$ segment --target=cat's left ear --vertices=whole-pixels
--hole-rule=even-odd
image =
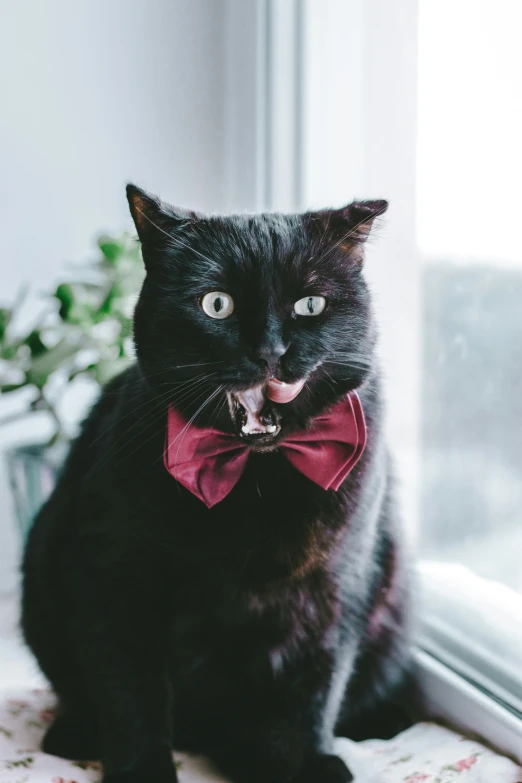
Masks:
[[[388,208],[388,202],[384,200],[370,200],[366,201],[356,201],[340,209],[321,210],[317,212],[307,213],[314,224],[320,223],[319,230],[323,232],[322,237],[333,243],[333,247],[352,255],[358,262],[363,260],[363,247],[371,233],[375,220],[385,213]]]
[[[151,245],[159,248],[167,239],[172,239],[180,229],[193,221],[196,217],[195,213],[172,207],[146,191],[131,183],[127,185],[126,191],[130,209],[142,245]]]
[[[386,200],[369,200],[367,201],[356,201],[338,211],[340,213],[339,220],[344,222],[348,235],[347,239],[362,245],[368,238],[373,227],[375,220],[386,212],[389,205]]]

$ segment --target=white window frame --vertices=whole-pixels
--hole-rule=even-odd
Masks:
[[[367,270],[380,304],[382,354],[385,367],[394,364],[386,387],[393,418],[388,427],[391,444],[403,444],[400,457],[403,479],[403,506],[412,532],[418,517],[418,487],[421,281],[415,238],[415,212],[416,64],[418,0],[258,0],[226,0],[227,28],[227,144],[228,208],[252,211],[267,209],[288,211],[349,201],[353,197],[387,197],[391,203],[384,244],[372,246]],[[416,655],[417,670],[424,694],[427,713],[481,737],[522,762],[522,720],[510,701],[509,710],[490,683],[477,688],[477,672],[471,672],[465,647],[452,647],[448,639],[433,633],[433,618],[423,617]],[[331,158],[341,131],[345,143],[362,150],[360,159],[354,156],[340,162],[334,186],[323,187],[321,166],[336,164]],[[306,166],[308,147],[320,141],[325,155]],[[390,120],[382,127],[383,106]],[[382,51],[387,51],[386,68],[382,68]],[[325,51],[323,41],[336,42]],[[339,101],[332,100],[332,89],[339,95]]]
[[[418,677],[423,693],[426,712],[430,717],[446,722],[466,733],[478,736],[502,753],[512,757],[522,764],[522,718],[501,704],[432,655],[418,647],[415,656]]]

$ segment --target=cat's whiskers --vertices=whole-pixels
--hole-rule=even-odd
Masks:
[[[176,465],[181,446],[187,431],[198,415],[224,388],[224,384],[221,384],[205,401],[191,418],[172,442],[167,445],[167,450],[170,450],[172,444],[181,436],[181,439],[178,445],[174,462]]]
[[[169,389],[156,396],[152,400],[148,399],[122,416],[118,417],[112,424],[102,429],[102,430],[92,441],[93,445],[95,444],[116,426],[124,420],[144,407],[152,403],[153,406],[160,404],[162,398],[166,398],[169,393]],[[124,432],[120,437],[116,439],[115,443],[118,443],[121,438],[126,434]],[[141,418],[137,420],[141,422]],[[138,422],[134,422],[135,425]]]
[[[114,422],[103,430],[97,437],[93,439],[93,444],[96,443],[117,425],[122,421],[126,419],[150,403],[155,407],[165,400],[171,392],[171,387],[169,383],[169,389],[155,396],[152,400],[148,399],[119,418]],[[197,380],[203,378],[207,378],[217,373],[210,373],[212,374],[200,375],[183,382],[188,385],[191,384]],[[126,434],[124,432],[114,443],[118,443],[121,438]],[[132,425],[139,423],[143,417]]]
[[[192,376],[184,380],[175,381],[170,384],[172,388],[173,387],[179,388],[181,392],[182,391],[193,383],[212,377],[218,373],[216,371],[209,373],[204,373],[194,376]]]
[[[326,382],[335,393],[335,381],[323,365],[323,369],[327,376],[330,378],[331,382],[331,383],[327,381]]]
[[[361,369],[370,368],[371,364],[367,362],[359,361],[353,361],[343,362],[331,360],[328,360],[322,363],[324,364],[331,364]]]
[[[201,362],[190,364],[180,365],[169,368],[169,370],[173,370],[192,367],[197,367],[216,364],[221,363],[219,364],[224,363],[222,359],[217,361],[205,362]]]
[[[148,373],[144,375],[139,365],[136,365],[140,377],[130,382],[126,382],[125,387],[128,389],[135,387],[152,378],[155,378],[159,375],[170,373],[180,369],[205,366],[224,363],[222,359],[218,361],[206,362],[198,362],[190,364],[180,365],[168,366],[154,373]],[[119,389],[113,392],[104,391],[105,396],[121,395],[121,390]],[[171,385],[170,381],[165,381],[158,384],[159,385]],[[176,381],[171,383],[177,383]]]
[[[132,422],[128,428],[117,438],[113,442],[106,456],[96,465],[96,469],[103,467],[111,456],[115,456],[121,452],[124,447],[135,440],[141,433],[139,425],[150,416],[150,420],[144,431],[145,431],[160,420],[165,414],[165,406],[172,394],[172,390],[170,386],[169,389],[159,394],[151,400],[148,400],[140,406],[131,411],[108,428],[104,429],[104,434],[129,415],[134,413],[145,405],[151,404],[151,410],[146,412],[136,420]],[[197,392],[203,383],[208,382],[208,379],[216,373],[212,373],[196,377],[186,382],[188,384],[192,384],[190,389],[183,389],[181,397],[185,399],[194,395],[192,399],[198,399]],[[128,440],[124,440],[134,428],[138,428],[137,433]],[[113,449],[120,444],[115,450]],[[177,398],[176,402],[180,402]],[[131,453],[135,453],[134,449]]]
[[[214,413],[210,421],[209,426],[213,426],[217,420],[223,409],[223,408],[227,401],[227,397],[225,393],[220,403],[219,401],[216,407]]]
[[[151,411],[148,411],[137,420],[132,422],[128,428],[115,440],[108,447],[106,453],[93,467],[94,472],[101,470],[110,460],[121,452],[123,448],[141,434],[139,429],[137,434],[128,441],[124,440],[129,433],[149,416],[153,417],[150,424],[158,420],[165,415],[165,409],[161,403],[161,399],[158,398]],[[167,392],[160,396],[165,398],[163,402],[167,401]]]
[[[332,362],[332,364],[336,364],[337,366],[345,368],[345,370],[352,371],[358,375],[362,372],[368,371],[369,366],[363,365],[358,365],[346,363],[336,362]],[[349,377],[336,377],[335,381],[340,381],[353,380],[353,376]]]
[[[127,443],[132,443],[139,436],[141,437],[146,431],[150,430],[150,428],[153,424],[157,424],[165,415],[165,411],[161,409],[159,416],[157,415],[144,430],[143,433],[139,432],[132,438]],[[152,434],[149,437],[142,440],[140,442],[133,450],[126,454],[124,459],[128,458],[138,451],[143,445],[149,442],[157,435],[157,430],[154,430]],[[201,394],[197,396],[194,398],[197,399],[203,395]],[[219,387],[216,391],[217,392],[223,387]],[[195,415],[199,414],[200,407]],[[120,449],[115,453],[119,453],[121,451],[121,447]],[[160,458],[163,459],[163,451]],[[122,460],[121,461],[117,464],[121,464]],[[194,417],[190,420],[193,421]],[[163,428],[166,425],[162,425]]]
[[[129,389],[140,384],[142,384],[146,377],[149,378],[157,377],[166,371],[164,370],[158,371],[157,373],[153,373],[147,376],[143,375],[138,364],[137,366],[139,374],[140,372],[140,377],[130,382],[126,382],[125,385],[126,389]],[[104,396],[121,396],[121,388],[111,392],[105,389],[103,391]]]
[[[349,364],[353,366],[358,365],[369,368],[371,367],[372,363],[371,359],[367,356],[359,353],[343,352],[336,352],[329,355],[333,358],[324,359],[324,363],[331,364]]]
[[[197,383],[187,389],[182,390],[181,395],[172,397],[172,403],[179,407],[180,402],[185,402],[186,405],[190,403],[193,399],[193,395],[199,390],[201,386],[207,385],[208,379],[212,376],[208,375],[204,380],[202,379]]]
[[[161,429],[165,431],[166,423],[166,412],[163,408],[156,412],[156,413],[148,424],[125,443],[112,455],[115,457],[121,453],[123,446],[126,446],[135,441],[138,437],[141,439],[137,446],[125,455],[117,464],[120,465],[126,459],[134,454],[145,444],[158,435],[158,430],[155,426],[151,436],[147,438],[143,439],[143,434],[150,431],[153,426],[161,422]]]
[[[369,361],[368,353],[355,352],[344,350],[334,350],[328,355],[335,358],[348,358],[358,360]]]

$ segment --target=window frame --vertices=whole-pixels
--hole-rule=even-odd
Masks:
[[[473,683],[464,678],[461,673],[452,670],[445,661],[439,659],[419,646],[415,651],[415,661],[417,677],[421,687],[426,713],[432,718],[448,723],[466,733],[478,736],[504,754],[510,756],[522,765],[522,718],[484,692]]]
[[[468,681],[473,683],[484,693],[522,719],[522,681],[518,669],[522,644],[522,600],[518,601],[518,595],[507,586],[481,577],[458,564],[441,562],[421,561],[417,569],[417,583],[420,590],[420,605],[424,608],[419,620],[418,638],[420,647]],[[484,614],[488,618],[494,617],[494,628],[491,621],[482,635],[477,630],[484,626]],[[459,596],[458,607],[455,603],[455,595]],[[494,636],[494,644],[489,643]]]

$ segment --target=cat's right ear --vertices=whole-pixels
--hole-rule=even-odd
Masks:
[[[196,218],[195,213],[173,207],[163,202],[157,197],[138,187],[133,184],[129,183],[126,189],[130,210],[140,240],[145,249],[147,247],[159,249],[175,244],[176,233],[189,224]]]

